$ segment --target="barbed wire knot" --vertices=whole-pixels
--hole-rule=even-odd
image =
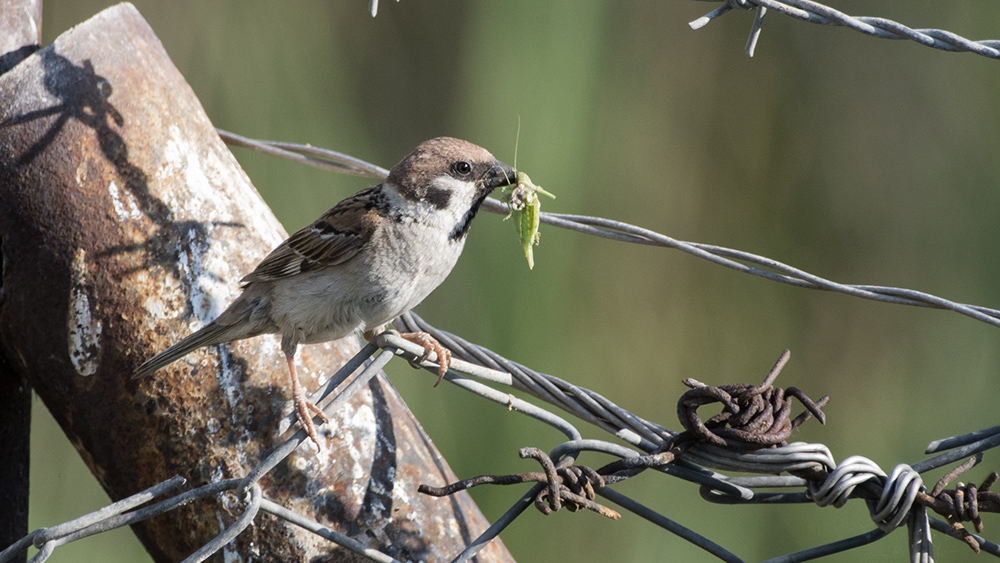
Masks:
[[[565,507],[572,512],[582,509],[590,510],[617,521],[622,516],[618,512],[595,502],[597,491],[605,486],[604,477],[592,468],[581,465],[558,467],[544,451],[534,447],[525,447],[518,451],[522,459],[534,459],[542,466],[543,472],[530,472],[508,475],[484,475],[460,481],[441,487],[434,487],[423,484],[418,487],[419,492],[434,496],[447,496],[466,489],[485,484],[507,485],[531,482],[544,483],[545,487],[539,490],[534,499],[534,505],[543,515],[548,515]]]
[[[755,449],[784,445],[793,430],[813,416],[825,425],[825,416],[821,409],[830,399],[826,395],[815,403],[802,391],[794,387],[783,389],[771,385],[791,356],[786,349],[761,385],[739,384],[710,386],[690,378],[682,380],[691,389],[679,398],[677,410],[679,419],[689,435],[678,435],[678,442],[691,435],[715,445],[740,449]],[[697,413],[698,407],[717,402],[723,404],[723,411],[704,423]],[[794,419],[788,418],[792,405],[791,398],[797,398],[807,410]]]
[[[549,456],[542,450],[532,447],[524,447],[519,452],[520,457],[534,459],[541,464],[545,473],[547,487],[537,493],[534,503],[539,511],[546,515],[559,510],[564,506],[573,513],[582,508],[592,510],[613,519],[620,519],[620,514],[595,502],[596,490],[605,486],[605,482],[602,476],[590,467],[579,465],[557,468]]]
[[[948,484],[963,473],[979,464],[983,458],[983,454],[979,453],[941,478],[929,494],[922,495],[918,500],[945,518],[954,531],[958,533],[963,541],[978,554],[980,550],[979,542],[961,523],[967,521],[972,522],[976,532],[980,533],[985,529],[979,512],[1000,512],[1000,493],[990,490],[1000,477],[997,472],[991,472],[978,488],[974,483],[966,484],[959,482],[954,489],[944,489]]]

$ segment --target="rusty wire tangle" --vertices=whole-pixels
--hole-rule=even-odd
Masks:
[[[979,485],[960,483],[946,490],[949,483],[982,460],[982,452],[1000,445],[1000,426],[930,443],[924,454],[938,454],[910,465],[902,463],[887,472],[867,458],[852,455],[838,462],[824,444],[786,443],[791,431],[812,416],[823,422],[826,397],[814,401],[800,390],[772,385],[789,356],[786,351],[759,385],[741,383],[715,386],[685,379],[691,389],[680,398],[677,411],[684,431],[677,431],[635,415],[601,395],[551,375],[539,373],[458,336],[435,328],[411,312],[393,321],[400,331],[428,331],[454,354],[446,382],[559,430],[566,439],[547,452],[525,447],[520,457],[534,459],[542,470],[514,475],[485,475],[439,487],[426,484],[419,489],[425,494],[444,495],[475,486],[533,484],[504,514],[452,561],[467,561],[532,505],[541,511],[588,509],[613,519],[626,509],[729,563],[743,560],[722,546],[614,489],[614,484],[641,475],[667,474],[698,485],[703,499],[718,504],[777,503],[813,503],[840,507],[851,500],[865,500],[874,524],[872,531],[770,560],[785,562],[802,561],[866,545],[905,525],[908,529],[911,561],[932,561],[931,529],[966,542],[971,548],[1000,557],[1000,545],[982,537],[981,512],[1000,512],[1000,494],[990,490],[998,478],[994,472]],[[242,532],[261,510],[297,525],[373,561],[391,562],[395,559],[268,500],[257,482],[308,438],[300,428],[243,478],[229,479],[181,492],[185,480],[179,476],[71,522],[37,530],[0,552],[1,563],[33,545],[39,549],[31,561],[44,561],[60,545],[163,513],[200,498],[227,494],[241,500],[245,510],[235,523],[184,561],[202,562]],[[542,213],[541,220],[547,224],[618,241],[678,249],[725,267],[799,287],[827,290],[878,301],[951,310],[994,326],[1000,326],[1000,311],[901,288],[839,284],[758,255],[720,247],[684,242],[625,223],[595,217]],[[369,343],[309,398],[331,416],[396,356],[436,374],[436,357],[390,330]],[[303,145],[257,141],[219,130],[224,141],[327,169],[381,179],[387,170],[335,152]],[[609,433],[615,441],[587,438],[566,414]],[[924,485],[920,473],[960,463],[935,485]],[[594,451],[618,459],[595,470],[579,462]],[[706,421],[696,411],[715,402],[723,411]],[[493,212],[506,213],[506,206],[495,199],[483,206]],[[546,403],[545,409],[516,396],[525,393]],[[792,419],[793,398],[806,409]],[[755,473],[760,475],[731,477],[723,472]],[[281,422],[294,427],[294,413]],[[791,492],[758,491],[784,488]],[[137,508],[161,496],[159,502]],[[928,515],[936,511],[944,520]]]

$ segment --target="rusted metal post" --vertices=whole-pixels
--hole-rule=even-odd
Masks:
[[[112,499],[122,498],[179,473],[195,485],[243,475],[273,448],[281,433],[277,421],[291,409],[287,378],[276,338],[262,337],[197,352],[148,378],[134,381],[129,375],[138,363],[212,318],[238,293],[238,280],[286,235],[217,135],[196,98],[134,6],[122,4],[99,13],[0,76],[0,235],[3,245],[5,299],[0,310],[0,340],[16,372],[27,378]],[[447,561],[487,526],[469,497],[443,501],[417,494],[418,484],[451,482],[455,477],[388,382],[380,377],[333,418],[336,430],[324,455],[304,447],[260,482],[268,498],[404,560]],[[156,561],[178,561],[212,538],[239,513],[239,501],[232,495],[178,509],[137,526],[135,532]],[[268,560],[301,561],[349,559],[327,542],[273,517],[262,516],[227,549]],[[334,371],[359,347],[354,340],[301,348],[301,377],[310,388]],[[480,557],[491,561],[510,558],[501,542],[494,542]]]
[[[3,74],[38,49],[41,42],[42,4],[41,0],[0,0],[0,47],[0,74]]]
[[[0,546],[9,545],[27,533],[28,519],[30,434],[31,410],[31,389],[23,377],[12,369],[8,360],[0,349],[0,460]],[[0,0],[0,76],[37,50],[41,40],[41,0]],[[4,298],[2,253],[0,255],[0,308]],[[16,561],[24,561],[27,554],[18,554]],[[0,253],[4,241],[0,238]]]

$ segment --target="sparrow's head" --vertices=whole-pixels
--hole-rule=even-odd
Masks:
[[[462,239],[467,233],[471,222],[485,198],[496,188],[516,182],[516,170],[499,161],[485,149],[463,140],[447,137],[439,137],[423,142],[391,169],[387,182],[394,185],[404,199],[455,219],[455,226],[450,235],[451,239]]]

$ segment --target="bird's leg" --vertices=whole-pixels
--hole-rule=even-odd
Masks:
[[[425,355],[419,359],[418,362],[424,361],[432,351],[437,355],[439,365],[437,382],[435,383],[435,387],[440,383],[449,368],[451,360],[451,352],[437,341],[434,337],[425,332],[412,332],[408,333],[403,333],[399,336],[409,341],[422,346],[425,348]]]
[[[308,401],[303,388],[298,381],[294,364],[294,353],[290,354],[286,354],[292,386],[293,402],[299,420],[311,440],[317,445],[318,449],[322,451],[323,447],[316,432],[312,418],[313,414],[318,415],[324,423],[329,423],[329,420],[320,408],[316,405]]]
[[[367,343],[372,341],[386,330],[386,325],[382,325],[362,332],[362,337]]]

